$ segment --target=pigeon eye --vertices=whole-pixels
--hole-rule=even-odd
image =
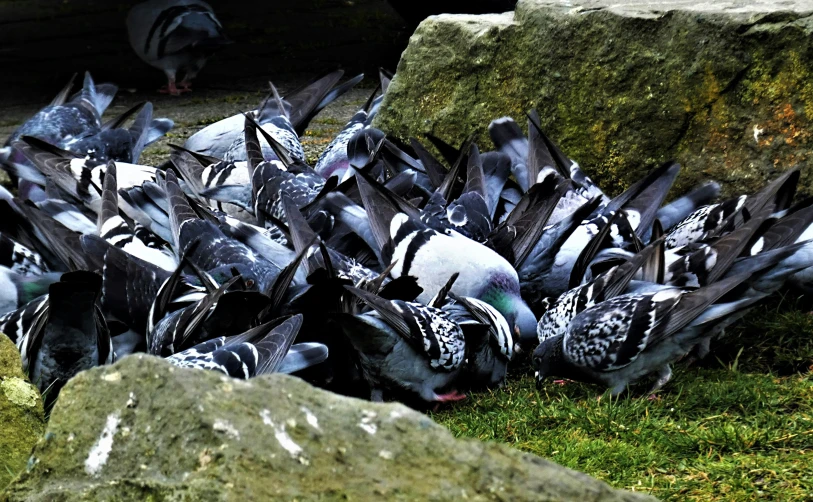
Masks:
[[[255,282],[254,280],[249,279],[248,281],[247,279],[245,283],[248,288],[252,288],[254,286]]]

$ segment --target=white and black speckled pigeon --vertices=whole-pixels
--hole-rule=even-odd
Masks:
[[[284,369],[284,360],[304,321],[300,314],[281,321],[272,321],[258,326],[238,335],[226,337],[218,337],[167,357],[167,361],[179,367],[219,371],[234,378],[246,379]],[[321,355],[327,356],[326,350]],[[312,361],[317,363],[322,361]]]
[[[675,225],[668,231],[665,242],[668,249],[678,248],[695,242],[703,241],[721,229],[717,228],[731,216],[743,208],[747,196],[743,195],[723,202],[699,207],[688,216]]]
[[[451,319],[463,329],[466,341],[467,355],[466,371],[460,380],[461,384],[473,389],[501,387],[504,383],[508,365],[513,357],[514,343],[511,329],[502,314],[489,304],[475,298],[463,298],[450,293],[451,301],[441,308],[449,314]]]
[[[99,305],[99,299],[102,281],[100,276],[91,272],[78,271],[64,274],[60,280],[50,285],[48,295],[35,300],[18,310],[7,314],[0,318],[0,330],[10,336],[20,350],[24,369],[35,384],[43,391],[50,387],[58,389],[78,372],[99,365],[112,363],[115,359],[110,332]]]
[[[342,84],[337,85],[345,72],[338,70],[285,95],[283,99],[288,111],[288,119],[298,136],[303,134],[311,119],[323,109],[353,87],[363,79],[363,74],[355,77]],[[243,135],[245,118],[243,113],[239,113],[205,127],[186,140],[184,147],[188,150],[219,159],[224,159],[232,144]],[[259,109],[250,113],[264,126],[263,120],[271,120],[274,116]],[[268,96],[263,102],[260,108],[269,103],[272,96]]]
[[[4,267],[17,274],[32,276],[40,275],[49,272],[49,268],[40,254],[7,236],[0,232],[0,266]]]
[[[148,64],[163,71],[168,79],[167,85],[161,92],[177,95],[190,90],[191,81],[204,66],[208,58],[223,47],[232,42],[224,35],[222,26],[209,4],[200,0],[149,0],[133,6],[127,15],[126,23],[130,44],[138,56]],[[176,85],[176,79],[182,76],[182,80]]]
[[[540,303],[543,310],[537,326],[537,336],[540,344],[549,338],[565,333],[575,317],[585,310],[599,303],[624,293],[630,282],[642,268],[646,268],[648,263],[660,261],[649,268],[652,272],[651,276],[646,274],[643,280],[662,280],[663,273],[662,248],[662,238],[649,245],[623,263],[613,267],[590,282],[575,287],[563,293],[554,299],[546,298]],[[595,239],[600,239],[607,234],[606,229]]]
[[[751,299],[715,304],[720,298],[747,279],[749,275],[739,275],[694,291],[671,288],[648,294],[632,294],[617,296],[585,310],[575,317],[565,332],[547,339],[534,351],[533,362],[538,384],[551,375],[599,384],[609,388],[614,395],[620,394],[632,383],[651,374],[658,375],[652,391],[661,388],[671,377],[671,364],[690,352],[706,332],[731,315],[753,304],[757,299]]]
[[[466,343],[462,329],[442,310],[424,305],[396,300],[389,301],[360,289],[345,288],[374,310],[370,313],[352,316],[342,320],[341,324],[345,335],[357,350],[364,376],[371,388],[372,400],[382,400],[384,391],[408,391],[416,394],[426,402],[438,402],[459,400],[466,397],[453,389],[456,380],[465,366]]]
[[[728,232],[736,228],[738,221],[732,220],[731,216],[743,209],[747,210],[748,214],[754,215],[766,207],[777,211],[782,211],[788,208],[793,197],[800,177],[800,172],[798,167],[785,172],[753,195],[743,195],[715,204],[700,207],[672,228],[667,234],[666,243],[667,249],[672,249],[708,239],[710,236]],[[669,229],[668,225],[663,228]]]
[[[656,214],[656,218],[661,224],[663,229],[669,231],[699,208],[709,203],[718,197],[721,188],[718,183],[711,181],[702,184],[688,193],[659,208]]]
[[[29,202],[24,202],[15,198],[9,210],[3,210],[3,218],[7,218],[19,231],[20,236],[25,235],[28,239],[26,243],[46,259],[47,266],[53,271],[86,270],[97,270],[100,264],[84,253],[80,244],[80,234],[76,233]]]

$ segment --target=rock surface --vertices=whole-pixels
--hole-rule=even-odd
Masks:
[[[36,387],[29,383],[22,370],[20,354],[18,350],[8,337],[0,333],[0,491],[4,488],[18,472],[24,468],[34,445],[42,435],[45,429],[45,423],[42,399]]]
[[[653,500],[648,496],[614,490],[602,482],[500,444],[454,439],[449,431],[401,404],[375,404],[330,394],[293,377],[272,375],[245,382],[230,379],[215,373],[174,368],[160,359],[147,356],[130,356],[112,366],[96,368],[78,375],[65,386],[53,411],[46,436],[37,445],[27,471],[11,485],[1,498],[9,501],[66,500],[536,500],[624,501]]]
[[[603,186],[618,191],[660,161],[675,158],[685,166],[679,185],[685,189],[701,178],[723,180],[727,193],[754,189],[784,169],[808,162],[813,144],[813,2],[800,0],[718,1],[671,0],[652,2],[628,0],[520,0],[514,12],[483,16],[441,15],[425,20],[409,40],[376,125],[401,138],[431,133],[455,143],[475,131],[484,145],[491,146],[485,131],[490,120],[508,114],[524,124],[524,112],[536,106],[546,131]],[[802,180],[803,191],[813,194],[813,174],[806,168]]]

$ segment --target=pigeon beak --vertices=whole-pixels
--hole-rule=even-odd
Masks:
[[[534,375],[536,380],[536,389],[539,390],[542,388],[542,383],[544,379],[544,376],[540,377],[540,373],[539,371],[535,371]]]

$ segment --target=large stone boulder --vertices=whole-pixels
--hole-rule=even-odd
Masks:
[[[752,190],[783,169],[808,162],[813,144],[813,2],[799,0],[721,1],[671,0],[644,2],[633,0],[520,0],[514,12],[490,15],[441,15],[428,18],[418,28],[403,55],[375,125],[401,138],[429,133],[457,143],[473,132],[490,148],[486,128],[491,119],[510,114],[525,126],[525,113],[536,106],[545,130],[602,185],[615,190],[630,183],[655,164],[674,157],[686,167],[679,183],[684,188],[702,178],[722,180],[727,191]],[[803,190],[812,193],[813,178],[807,168],[802,177]]]
[[[294,377],[275,374],[246,382],[234,380],[216,373],[176,368],[160,359],[148,356],[130,356],[111,366],[93,369],[76,376],[64,387],[51,416],[46,437],[37,444],[26,472],[10,485],[3,497],[8,501],[145,500],[491,500],[634,501],[653,500],[648,496],[614,490],[604,483],[529,454],[525,454],[500,444],[455,439],[448,430],[400,404],[374,404],[321,391]]]
[[[34,445],[42,435],[45,429],[45,422],[42,399],[36,387],[29,383],[22,371],[20,353],[8,337],[0,332],[0,491],[4,488],[18,472],[24,468]]]

